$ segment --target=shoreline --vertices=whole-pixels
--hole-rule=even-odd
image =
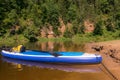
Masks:
[[[70,38],[61,37],[51,38],[37,37],[36,39],[38,40],[32,42],[46,42],[50,41],[55,42],[59,42],[72,41],[74,43],[81,44],[82,43],[86,43],[84,44],[89,43],[103,42],[110,41],[114,41],[114,38],[111,38],[109,39],[103,36],[93,36],[85,35],[79,36],[81,35],[75,35],[74,37]],[[0,37],[0,45],[3,44],[7,44],[22,43],[26,43],[30,42],[30,40],[26,38],[22,35],[19,35],[15,36],[8,36]],[[120,38],[116,38],[116,40],[120,40]]]
[[[86,49],[83,51],[90,53],[95,53],[100,54],[103,58],[102,64],[104,64],[107,69],[115,76],[117,80],[120,80],[120,76],[119,71],[120,73],[120,67],[119,69],[120,65],[120,47],[119,49],[120,45],[120,40],[109,40],[111,41],[96,42],[89,42],[85,43],[84,49]],[[15,44],[11,43],[13,44],[11,45],[17,45]],[[28,42],[27,40],[26,42]],[[75,43],[77,43],[76,41]],[[54,40],[53,41],[54,43]]]
[[[119,49],[120,45],[120,40],[113,40],[111,41],[107,41],[94,43],[90,43],[86,44],[86,52],[96,53],[100,54],[103,58],[102,64],[104,64],[107,69],[113,74],[116,79],[116,80],[120,80],[120,73],[119,75],[120,69],[120,47]]]

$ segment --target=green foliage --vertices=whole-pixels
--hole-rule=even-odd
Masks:
[[[4,28],[0,28],[0,36],[5,36],[3,35],[7,32]]]
[[[93,33],[93,35],[103,35],[103,22],[102,21],[98,21],[100,22],[96,23],[95,29]]]
[[[116,13],[115,18],[117,29],[120,29],[120,11]]]
[[[6,17],[8,17],[4,19],[3,22],[5,26],[12,26],[16,24],[17,24],[17,20],[18,20],[16,11],[17,10],[13,9],[9,12],[11,13],[8,13]]]
[[[99,35],[102,36],[105,34],[104,31],[113,32],[120,30],[120,4],[120,0],[0,0],[0,36],[4,36],[5,33],[11,29],[14,25],[20,26],[19,30],[16,32],[20,34],[20,35],[24,35],[25,37],[31,41],[37,40],[37,38],[39,35],[39,34],[38,30],[42,28],[47,24],[49,24],[53,26],[53,30],[55,33],[55,35],[59,35],[61,33],[57,30],[60,25],[59,17],[60,19],[61,17],[65,24],[70,23],[72,24],[72,28],[70,30],[66,30],[64,34],[64,37],[68,38],[72,38],[74,35],[79,34],[85,35],[87,33],[84,33],[84,22],[85,20],[89,20],[92,21],[95,26],[95,30],[94,30],[93,34],[97,36]],[[115,37],[119,37],[119,33],[116,33],[117,36]]]
[[[114,32],[115,30],[114,26],[111,20],[109,18],[106,22],[106,25],[107,31],[111,31]]]
[[[101,3],[100,8],[103,14],[109,14],[113,9],[114,4],[114,0],[113,1],[109,0],[102,0]]]
[[[37,37],[38,32],[37,28],[36,28],[33,26],[28,26],[24,32],[24,37],[26,37],[30,42],[34,42],[38,40],[36,37]]]
[[[65,34],[64,32],[64,37],[68,38],[72,38],[73,34],[70,30],[66,29]]]
[[[77,11],[77,7],[75,5],[71,5],[68,9],[67,16],[66,14],[67,20],[67,21],[71,22],[75,20],[76,20],[77,16],[76,11]]]
[[[42,19],[43,24],[49,23],[53,26],[58,26],[59,24],[58,20],[59,16],[59,9],[57,4],[53,4],[55,3],[52,1],[48,1],[50,0],[46,1],[47,2],[41,5],[42,13],[41,15],[43,16],[41,17]]]

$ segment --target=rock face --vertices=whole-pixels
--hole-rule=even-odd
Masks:
[[[47,30],[47,38],[54,38],[55,36],[54,35],[53,28],[54,27],[50,26],[49,27]]]
[[[55,34],[53,30],[53,26],[52,26],[49,24],[48,24],[42,28],[40,33],[41,35],[41,37],[52,38],[57,37],[59,36],[55,36]],[[69,22],[65,24],[63,20],[61,19],[63,18],[59,18],[60,26],[58,28],[59,33],[60,31],[59,37],[63,37],[66,30],[66,29],[71,32],[72,32],[72,27],[74,26],[70,23]],[[84,31],[86,33],[93,32],[95,27],[94,28],[94,23],[89,20],[85,20],[83,24],[85,28]]]
[[[55,36],[55,34],[53,30],[53,26],[52,26],[49,24],[45,26],[41,29],[40,30],[41,37],[50,38],[54,38],[58,36]],[[59,25],[58,30],[61,34],[60,35],[60,37],[63,37],[64,33],[66,30],[66,26],[63,21],[62,18],[59,18],[60,26]]]
[[[64,33],[66,29],[66,27],[62,19],[63,18],[59,18],[60,26],[58,29],[61,33],[60,37],[63,37]]]
[[[53,31],[53,27],[50,25],[49,24],[48,28],[44,27],[40,30],[41,37],[46,38],[54,38],[55,36]]]
[[[40,31],[41,37],[44,37],[42,38],[47,37],[46,33],[46,29],[44,28],[43,27]]]
[[[85,20],[84,23],[85,31],[84,29],[85,33],[89,32],[93,32],[95,27],[94,28],[94,23],[92,22],[89,21],[91,20]]]

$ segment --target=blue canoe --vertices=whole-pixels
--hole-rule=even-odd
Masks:
[[[2,51],[2,56],[11,58],[16,59],[26,60],[31,61],[48,62],[63,63],[77,63],[86,64],[86,63],[88,64],[101,63],[102,59],[101,55],[96,54],[92,54],[81,52],[54,52],[58,55],[59,53],[59,56],[55,56],[50,53],[51,52],[43,51],[29,50],[25,50],[27,51],[19,53],[17,52],[11,52],[3,50]]]

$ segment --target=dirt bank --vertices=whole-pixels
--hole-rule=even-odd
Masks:
[[[85,48],[86,52],[97,53],[102,55],[103,59],[102,63],[106,66],[111,73],[118,79],[115,80],[120,80],[120,73],[119,75],[120,69],[120,40],[116,40],[112,41],[101,42],[95,43],[89,43],[85,45]]]

